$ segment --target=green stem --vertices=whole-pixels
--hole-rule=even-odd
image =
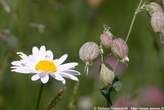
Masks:
[[[142,4],[143,0],[140,0],[140,1],[137,8],[134,13],[130,26],[128,33],[126,37],[125,42],[127,42],[131,33],[134,23],[136,19],[136,17],[139,11]]]
[[[54,97],[48,106],[47,110],[53,110],[54,109],[56,105],[60,100],[63,95],[66,88],[65,87],[61,89],[60,89]]]
[[[130,25],[127,36],[126,35],[125,42],[129,41],[128,40],[134,25],[134,23],[136,19],[136,17],[140,10],[143,0],[140,0],[140,1],[136,10],[135,11],[131,22]],[[119,61],[116,62],[115,70],[117,69],[118,63]],[[114,71],[114,72],[115,72],[116,71]]]
[[[35,110],[39,110],[39,108],[41,96],[43,89],[43,84],[41,84],[39,90],[39,92],[37,100],[36,106]]]
[[[78,81],[74,87],[73,94],[69,104],[69,110],[77,110],[77,102],[79,94],[79,83]]]

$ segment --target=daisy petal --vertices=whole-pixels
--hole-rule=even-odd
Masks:
[[[74,75],[80,75],[80,72],[79,72],[75,70],[67,70],[62,72],[68,73]]]
[[[19,67],[21,68],[17,68],[10,71],[21,73],[28,74],[32,72],[24,68]]]
[[[45,54],[46,50],[46,47],[45,46],[41,46],[40,48],[40,52],[44,52]]]
[[[33,55],[38,55],[39,53],[39,49],[37,47],[33,47],[32,52]]]
[[[58,73],[54,73],[56,74],[50,75],[57,80],[62,82],[64,85],[66,83],[64,78]]]
[[[44,77],[41,77],[41,81],[43,84],[47,83],[49,79],[49,75],[45,75]]]
[[[22,52],[17,52],[18,55],[23,59],[24,59],[28,56]]]
[[[61,72],[60,75],[67,78],[71,79],[75,81],[79,81],[78,78],[73,75],[72,75],[68,73]]]
[[[78,63],[68,63],[58,66],[58,70],[60,71],[64,71],[70,69],[71,69],[78,65]]]
[[[36,81],[36,80],[40,79],[40,76],[37,74],[36,74],[32,76],[31,79],[32,81]]]
[[[22,62],[20,61],[14,61],[12,62],[11,63],[11,64],[16,66],[20,66]]]
[[[48,50],[46,53],[46,59],[53,60],[53,54],[51,50]]]
[[[58,65],[62,64],[67,58],[68,56],[69,55],[65,54],[63,56],[58,59],[55,60],[55,63]]]
[[[40,59],[45,59],[46,55],[46,50],[45,46],[41,46],[40,49],[40,53],[39,51],[40,55],[39,53]]]

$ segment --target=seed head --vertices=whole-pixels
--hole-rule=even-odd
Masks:
[[[119,38],[115,39],[114,39],[112,43],[112,48],[111,49],[113,54],[120,58],[121,60],[125,61],[129,61],[128,56],[128,47],[126,43],[123,39]]]
[[[99,49],[98,45],[94,42],[85,42],[87,43],[83,44],[79,51],[79,56],[82,61],[87,62],[91,62],[98,57],[100,52]]]

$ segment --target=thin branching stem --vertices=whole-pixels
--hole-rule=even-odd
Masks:
[[[43,84],[41,84],[39,88],[39,92],[37,100],[36,106],[35,110],[39,110],[40,100],[41,100],[41,96],[43,89]]]
[[[132,21],[131,21],[129,29],[127,35],[125,39],[125,42],[127,42],[129,38],[133,28],[134,24],[134,23],[136,19],[137,14],[139,13],[142,7],[141,8],[143,1],[144,0],[140,0],[140,1],[137,8],[134,13],[133,16]],[[118,60],[115,67],[115,71],[116,71],[119,61]]]
[[[131,32],[133,28],[134,23],[136,19],[136,17],[138,13],[140,10],[143,0],[140,0],[140,1],[137,8],[134,13],[131,23],[129,28],[128,33],[125,39],[125,42],[127,42],[131,33]]]

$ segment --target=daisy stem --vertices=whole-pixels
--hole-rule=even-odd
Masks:
[[[143,0],[140,0],[140,1],[137,8],[134,13],[130,26],[126,37],[125,40],[125,42],[127,42],[131,33],[131,32],[133,28],[134,23],[136,19],[136,17],[140,10]]]
[[[39,110],[39,108],[41,96],[43,89],[43,84],[41,84],[39,88],[39,92],[37,100],[36,106],[35,110]]]

